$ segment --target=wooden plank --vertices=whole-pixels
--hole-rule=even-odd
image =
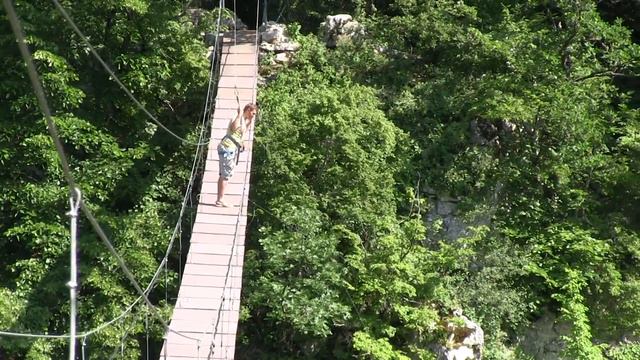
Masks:
[[[222,88],[226,88],[251,89],[255,88],[257,81],[255,77],[240,77],[226,76],[219,79],[218,87]]]
[[[221,61],[225,61],[225,64],[242,65],[257,65],[257,57],[253,54],[231,53],[226,53],[221,55]],[[223,67],[221,64],[221,68]]]
[[[190,245],[190,252],[201,254],[205,254],[226,255],[230,254],[232,251],[233,245],[217,245],[201,243],[195,243]],[[234,250],[238,253],[244,253],[244,245],[236,245]]]
[[[196,221],[191,232],[196,233],[211,234],[232,235],[236,235],[240,237],[243,237],[246,231],[246,224],[233,225],[225,224],[212,224],[208,223],[198,222],[198,217],[196,217]]]
[[[183,297],[176,302],[176,308],[193,309],[204,309],[215,308],[217,309],[220,305],[221,299],[199,298],[191,298]],[[224,301],[222,305],[222,310],[233,310],[237,311],[240,307],[240,301]]]
[[[241,103],[246,102],[253,102],[256,97],[256,93],[255,89],[237,89],[238,95],[240,97]],[[233,88],[218,88],[217,93],[216,100],[223,99],[235,99],[236,93]]]
[[[220,71],[221,71],[221,76],[225,77],[226,76],[235,76],[252,77],[256,77],[256,67],[253,65],[227,65],[222,67]]]
[[[168,359],[177,359],[184,360],[185,358],[194,359],[205,359],[222,359],[225,357],[219,357],[224,355],[228,356],[229,352],[233,353],[235,346],[235,336],[227,334],[216,334],[215,338],[213,334],[207,333],[203,335],[198,333],[186,332],[185,335],[202,339],[199,344],[177,336],[171,339],[172,341],[171,346],[162,349],[161,355],[160,359],[164,360],[165,351]]]
[[[222,122],[221,124],[226,128],[228,125],[229,121],[231,121],[237,114],[237,109],[216,109],[213,116],[214,122],[215,123]],[[243,102],[240,103],[243,104]]]
[[[220,277],[225,277],[242,276],[242,267],[234,266],[230,266],[230,267],[225,264],[221,265],[201,264],[188,263],[185,266],[183,274],[188,275],[203,275],[202,279],[211,279],[208,277],[203,277],[209,275],[216,275]],[[203,286],[214,286],[207,283],[203,283]],[[225,286],[230,286],[230,283],[227,281]]]
[[[238,109],[238,101],[235,99],[220,99],[215,102],[215,108],[216,110],[221,109],[231,109],[237,111]],[[243,105],[241,101],[240,106],[242,110]]]
[[[242,272],[235,271],[227,276],[220,275],[216,276],[207,274],[208,275],[184,274],[180,284],[188,286],[205,286],[223,288],[223,287],[234,288],[240,288],[242,284]],[[208,298],[209,306],[216,307],[220,299],[215,299],[215,302]],[[178,306],[179,302],[176,303],[176,309]],[[221,264],[221,266],[225,266],[228,264]]]
[[[197,222],[212,224],[231,225],[242,224],[242,225],[246,224],[246,216],[237,216],[222,214],[197,214]],[[240,192],[236,192],[241,195],[241,190]],[[227,193],[233,193],[228,191]]]
[[[187,258],[187,262],[198,264],[220,264],[218,265],[229,264],[230,256],[226,254],[225,255],[207,254],[202,254],[190,253]],[[232,256],[231,259],[231,264],[235,266],[241,266],[243,263],[243,256]]]
[[[195,328],[201,328],[202,319],[172,319],[170,328],[173,330],[178,332],[192,330]],[[231,319],[235,319],[236,323],[230,322],[222,321],[218,323],[216,332],[220,334],[235,334],[237,327],[237,312],[233,311],[227,314]],[[213,318],[212,321],[207,324],[208,328],[212,330],[215,325],[215,321]],[[225,314],[221,314],[220,317],[222,319],[226,319]],[[236,317],[233,317],[232,313],[236,313]],[[221,313],[225,313],[223,310]]]
[[[212,244],[229,245],[238,244],[245,239],[238,236],[231,235],[209,234],[197,233],[192,236],[190,240],[191,244],[199,243],[208,244]]]
[[[253,43],[242,43],[235,45],[231,42],[228,44],[226,44],[222,46],[222,53],[236,53],[255,54],[257,48],[255,44]]]
[[[180,286],[179,297],[200,298],[221,298],[224,292],[226,299],[240,299],[240,288],[221,288],[211,287],[189,286]],[[199,329],[197,327],[193,329]],[[173,328],[172,326],[169,327]]]

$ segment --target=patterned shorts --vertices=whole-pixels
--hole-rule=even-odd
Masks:
[[[225,180],[229,180],[233,173],[234,168],[236,164],[236,155],[237,149],[233,148],[230,149],[218,144],[219,166],[219,173],[221,177]]]

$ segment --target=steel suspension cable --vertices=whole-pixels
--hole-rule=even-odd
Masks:
[[[28,74],[38,101],[39,106],[47,121],[48,129],[62,165],[63,170],[63,174],[69,186],[72,198],[74,191],[77,187],[74,178],[70,171],[68,162],[66,158],[56,126],[52,119],[51,112],[47,101],[37,72],[34,65],[32,56],[26,44],[25,38],[20,21],[10,0],[3,0],[3,5],[7,13],[11,27],[16,37],[20,52],[27,66]],[[173,330],[164,321],[137,282],[135,278],[111,243],[88,207],[85,206],[80,199],[75,199],[78,203],[79,207],[88,219],[95,231],[116,260],[124,273],[136,290],[145,301],[149,308],[153,309],[152,314],[161,322],[165,329],[185,338],[199,342],[199,339],[190,337]],[[8,332],[0,331],[1,335],[30,337],[33,338],[64,338],[71,337],[71,335],[19,334]],[[52,0],[58,5],[57,0]],[[75,339],[77,335],[72,337]]]
[[[146,296],[154,286],[155,281],[167,259],[175,237],[176,230],[181,228],[177,225],[164,258],[146,289],[142,292],[120,257],[115,251],[92,215],[89,209],[82,205],[78,195],[76,202],[87,216],[101,238],[118,261],[127,276],[141,294],[126,310],[117,317],[90,331],[77,335],[73,327],[70,335],[26,334],[14,333],[0,330],[0,335],[58,339],[68,338],[73,339],[83,337],[83,357],[87,337],[92,334],[108,326],[127,315],[143,297],[149,308],[155,309]],[[71,188],[76,189],[74,180],[69,168],[55,125],[52,120],[49,108],[29,51],[26,45],[19,20],[9,0],[3,0],[13,30],[16,35],[21,53],[27,65],[29,75],[41,109],[47,120],[48,128],[63,167],[63,172]],[[186,203],[192,188],[195,172],[201,159],[199,147],[192,168],[192,175],[181,208],[179,225],[183,215]],[[205,112],[203,116],[203,124],[201,128],[200,141],[203,137],[208,112],[210,108],[208,104],[210,99],[211,83],[215,61],[212,61],[207,97],[205,104]],[[168,330],[184,337],[190,338],[168,328],[161,318],[158,318]],[[218,19],[218,33],[220,25],[221,8]],[[69,288],[75,287],[73,276]],[[218,48],[217,43],[220,36],[216,36],[216,49]],[[59,6],[58,1],[53,1]],[[75,350],[75,345],[70,347]],[[64,9],[60,8],[64,14]]]
[[[203,143],[194,143],[178,135],[169,129],[152,114],[145,107],[122,82],[119,78],[97,52],[88,39],[77,26],[66,10],[61,5],[58,0],[52,0],[55,6],[71,27],[89,49],[92,54],[98,61],[113,80],[121,89],[137,106],[145,114],[157,125],[175,138],[183,142],[183,143],[195,146],[201,146],[208,145],[208,141]]]

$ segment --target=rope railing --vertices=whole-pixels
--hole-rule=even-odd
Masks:
[[[181,223],[188,200],[191,196],[196,173],[202,158],[202,146],[197,147],[192,166],[190,179],[183,200],[178,221],[175,227],[165,255],[145,290],[142,290],[122,259],[102,230],[89,209],[80,200],[80,189],[76,185],[74,178],[69,169],[69,165],[65,155],[57,129],[52,119],[51,113],[37,72],[30,52],[27,46],[21,24],[10,0],[3,0],[3,5],[7,13],[11,27],[16,37],[21,54],[27,66],[27,71],[38,101],[39,106],[47,121],[47,126],[62,165],[64,176],[69,186],[72,209],[70,213],[72,217],[72,237],[75,237],[77,212],[81,209],[89,220],[96,232],[118,262],[122,270],[139,293],[139,297],[119,315],[113,319],[91,330],[77,334],[75,327],[75,301],[77,284],[75,258],[75,243],[72,238],[71,253],[71,279],[68,284],[70,290],[71,304],[71,325],[70,334],[59,335],[45,334],[21,333],[6,331],[0,331],[0,335],[30,338],[57,339],[70,339],[70,358],[75,360],[75,339],[82,338],[82,353],[83,359],[87,337],[109,326],[128,315],[140,300],[144,300],[147,306],[168,331],[173,332],[183,337],[199,342],[200,341],[172,330],[157,313],[147,296],[157,283],[159,275],[166,264]],[[218,49],[217,40],[211,65],[207,95],[198,143],[190,143],[196,145],[205,145],[209,142],[202,142],[209,118],[212,83],[216,61],[215,56]],[[90,48],[92,52],[107,69],[113,77],[117,78],[108,68],[88,41],[57,1],[53,0],[54,4]],[[117,80],[123,89],[137,104],[141,105],[122,83]],[[158,122],[159,126],[171,133],[165,126]],[[218,20],[218,32],[220,24],[220,14]],[[184,142],[189,143],[186,139],[179,138]],[[151,114],[143,108],[144,113]]]

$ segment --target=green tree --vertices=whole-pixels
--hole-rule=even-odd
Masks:
[[[438,314],[421,300],[436,285],[435,274],[429,272],[428,250],[421,246],[425,230],[419,218],[402,215],[398,210],[398,203],[404,203],[404,187],[395,184],[395,177],[414,151],[408,136],[389,122],[378,108],[380,104],[372,88],[352,83],[347,77],[340,75],[328,60],[326,50],[313,36],[300,38],[304,45],[291,68],[280,73],[260,96],[262,119],[257,126],[252,198],[259,223],[253,233],[246,263],[244,339],[249,342],[238,351],[239,356],[269,358],[348,358],[357,353],[363,358],[400,359],[420,351],[411,346],[413,337],[425,338],[434,335]]]
[[[567,358],[593,359],[601,352],[592,345],[593,337],[617,339],[598,324],[602,314],[610,314],[611,307],[630,306],[635,301],[620,296],[620,286],[630,289],[639,269],[631,265],[627,244],[635,244],[638,233],[637,209],[639,205],[637,183],[629,180],[628,171],[635,166],[637,155],[629,147],[628,130],[637,127],[637,110],[633,109],[634,88],[619,86],[621,79],[637,78],[640,53],[638,45],[632,42],[631,32],[619,21],[606,22],[593,1],[511,2],[397,1],[369,21],[370,43],[364,49],[382,49],[357,57],[355,66],[347,67],[353,75],[382,89],[388,115],[418,142],[423,152],[418,161],[430,187],[464,198],[462,208],[473,209],[478,202],[494,202],[492,232],[515,248],[521,262],[530,263],[529,272],[507,277],[515,290],[526,284],[534,304],[552,308],[574,324],[573,334],[567,339]],[[615,326],[619,333],[635,332],[631,326],[617,327],[628,320],[609,315],[605,326]],[[479,243],[475,255],[482,258],[496,250]],[[618,237],[621,231],[632,240],[622,245]],[[527,316],[527,307],[516,307],[521,313],[510,316]],[[503,330],[513,333],[518,329],[504,324]],[[540,270],[548,280],[539,283]]]
[[[622,317],[618,309],[634,309],[638,277],[637,252],[639,195],[637,175],[637,86],[640,52],[628,26],[638,17],[628,14],[623,21],[615,20],[606,6],[586,1],[496,1],[394,1],[378,7],[372,2],[357,5],[369,38],[360,44],[344,44],[333,52],[314,50],[300,54],[297,62],[264,89],[265,119],[286,119],[286,128],[277,123],[267,131],[280,134],[265,138],[265,154],[258,153],[258,158],[269,159],[269,170],[258,170],[256,199],[264,200],[263,192],[303,194],[299,200],[283,199],[274,204],[265,199],[270,209],[292,204],[326,210],[327,218],[311,216],[316,224],[337,224],[344,214],[352,214],[365,230],[385,223],[378,206],[364,209],[347,197],[326,204],[322,191],[353,191],[354,184],[340,182],[340,174],[350,179],[359,177],[341,170],[324,179],[325,167],[317,168],[318,158],[331,165],[338,150],[328,141],[314,149],[315,137],[327,138],[326,130],[307,119],[326,112],[339,119],[341,111],[331,99],[349,108],[357,108],[343,82],[373,90],[386,117],[408,134],[421,152],[407,154],[393,174],[396,215],[410,213],[410,203],[402,201],[403,190],[422,180],[432,189],[461,198],[460,212],[489,209],[487,218],[491,220],[486,231],[448,243],[438,243],[432,235],[421,247],[410,247],[421,259],[417,277],[440,280],[427,282],[411,301],[442,309],[431,313],[433,320],[453,306],[461,306],[484,326],[494,358],[506,357],[497,350],[512,347],[523,326],[547,309],[574,325],[566,338],[565,358],[588,359],[603,357],[601,342],[620,340],[624,334],[636,334],[636,311]],[[333,337],[355,341],[353,350],[376,344],[380,348],[362,356],[389,358],[389,349],[410,354],[408,349],[425,348],[428,343],[403,334],[377,309],[371,323],[364,324],[370,313],[350,311],[350,322],[364,321],[355,331],[333,331]],[[362,271],[368,267],[362,264],[349,295],[355,306],[372,288],[367,278],[376,279],[377,288],[393,288],[394,278],[385,278],[396,261],[378,248],[371,253],[382,256],[376,263],[383,273]],[[287,348],[308,344],[309,336],[284,336],[274,339],[268,350],[286,343]],[[362,233],[348,222],[346,226],[356,242],[368,243]],[[257,219],[269,224],[258,237],[266,242],[272,232],[272,220]],[[438,332],[425,321],[419,329],[434,339]],[[266,267],[270,256],[260,257],[261,246],[252,254]],[[365,245],[361,258],[373,260]],[[376,138],[376,128],[370,128],[366,136]],[[302,215],[287,223],[295,224],[308,217]],[[407,238],[393,237],[403,247]],[[341,204],[340,211],[331,210],[331,204]],[[378,199],[379,189],[367,197]],[[288,170],[280,171],[282,158]],[[376,306],[364,301],[366,310]]]
[[[83,202],[92,210],[140,283],[148,283],[165,251],[189,173],[188,164],[194,150],[162,131],[145,116],[113,81],[49,1],[16,1],[16,9],[20,17],[74,176],[83,191]],[[0,328],[29,333],[68,333],[68,257],[69,245],[68,192],[58,157],[48,133],[3,9],[0,24],[0,94],[0,163],[0,248],[0,290],[2,294]],[[204,47],[188,19],[181,17],[182,3],[176,0],[152,5],[150,1],[60,1],[95,48],[137,98],[164,124],[182,137],[195,141],[207,71]],[[119,315],[138,296],[86,221],[81,219],[79,245],[80,270],[79,331],[89,330]],[[136,341],[145,337],[144,308],[136,307],[132,315],[89,338],[90,351],[95,357],[106,358],[119,347],[121,337],[127,333],[125,358],[139,358],[142,351]],[[0,358],[56,359],[68,351],[66,341],[21,339],[2,337],[0,341]],[[150,297],[165,308],[164,291],[175,291],[172,281],[169,289],[161,285]],[[160,342],[163,331],[155,323],[151,334],[154,344]],[[175,279],[176,273],[170,272],[166,279]]]

